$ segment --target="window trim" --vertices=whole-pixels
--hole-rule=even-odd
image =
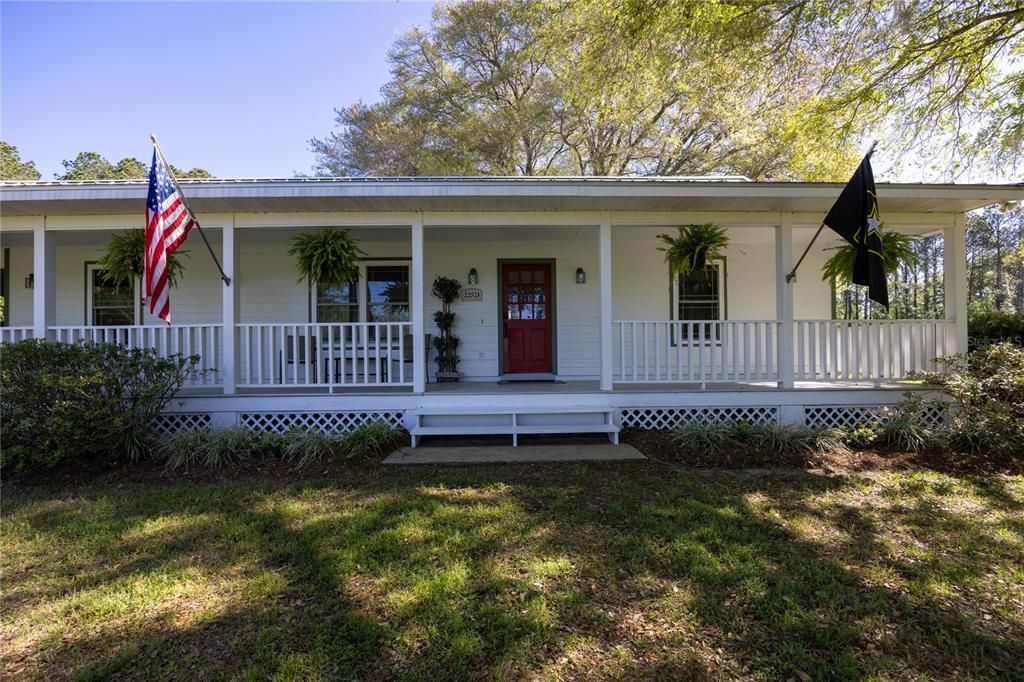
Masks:
[[[727,287],[728,275],[727,256],[709,261],[708,264],[717,266],[718,276],[718,318],[709,321],[724,321],[728,319],[728,296]],[[688,321],[679,319],[678,315],[679,301],[679,289],[678,285],[679,275],[669,272],[669,321]],[[680,345],[680,340],[676,339],[674,326],[670,326],[671,335],[670,342],[673,347]],[[697,344],[699,339],[694,340],[687,340],[682,345],[692,346]],[[705,345],[710,344],[711,340],[706,338]],[[720,344],[720,339],[715,343]]]
[[[93,322],[94,318],[93,287],[93,273],[102,270],[97,261],[85,261],[85,326],[92,327],[105,327],[114,325],[97,325]],[[141,326],[142,309],[140,297],[137,290],[139,283],[137,278],[133,278],[132,286],[133,314],[133,322],[131,326]]]
[[[366,288],[367,276],[367,267],[388,266],[403,266],[408,268],[410,281],[410,289],[409,314],[411,323],[414,312],[413,307],[411,282],[412,272],[412,258],[367,258],[359,262],[359,281],[356,287],[356,304],[359,316],[359,323],[367,323],[369,302]],[[309,286],[309,302],[308,318],[311,324],[320,324],[318,317],[317,286]]]

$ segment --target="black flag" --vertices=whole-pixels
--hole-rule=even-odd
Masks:
[[[823,222],[856,248],[856,255],[851,280],[854,284],[868,286],[870,299],[888,308],[888,294],[881,234],[882,222],[879,215],[875,185],[872,172],[869,153],[863,160],[831,209]]]

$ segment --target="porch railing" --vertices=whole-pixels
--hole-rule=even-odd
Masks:
[[[701,383],[773,381],[778,379],[777,350],[779,322],[772,320],[740,320],[697,322],[693,321],[626,321],[616,321],[619,348],[618,381],[622,383]]]
[[[412,324],[404,321],[383,323],[247,323],[238,325],[239,365],[238,386],[255,387],[288,385],[310,387],[391,386],[412,386],[411,341]]]
[[[33,337],[33,328],[30,326],[20,326],[18,327],[0,327],[0,343],[12,343]]]
[[[727,321],[617,321],[618,360],[615,381],[621,383],[732,383],[779,380],[778,353],[780,323],[776,321],[731,320]],[[936,358],[957,353],[955,323],[944,320],[796,320],[794,324],[793,356],[795,380],[843,382],[897,380],[906,378],[914,372],[939,370]]]
[[[794,351],[795,380],[838,381],[874,381],[903,379],[918,371],[934,371],[940,369],[936,358],[957,353],[955,323],[944,320],[799,320],[795,322]]]
[[[216,386],[222,384],[221,369],[223,365],[223,343],[222,326],[218,324],[190,324],[186,325],[146,325],[124,326],[66,326],[48,327],[55,340],[68,343],[86,341],[98,343],[114,343],[133,348],[153,348],[161,357],[177,353],[188,356],[199,355],[199,361],[196,367],[197,372],[185,384],[191,386]]]

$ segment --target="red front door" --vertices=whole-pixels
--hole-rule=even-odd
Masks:
[[[552,269],[550,263],[517,263],[502,265],[502,285],[504,308],[504,373],[552,373],[551,282]]]

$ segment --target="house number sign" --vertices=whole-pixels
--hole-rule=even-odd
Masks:
[[[461,296],[462,301],[481,301],[483,297],[482,289],[475,287],[467,287],[462,289]]]

